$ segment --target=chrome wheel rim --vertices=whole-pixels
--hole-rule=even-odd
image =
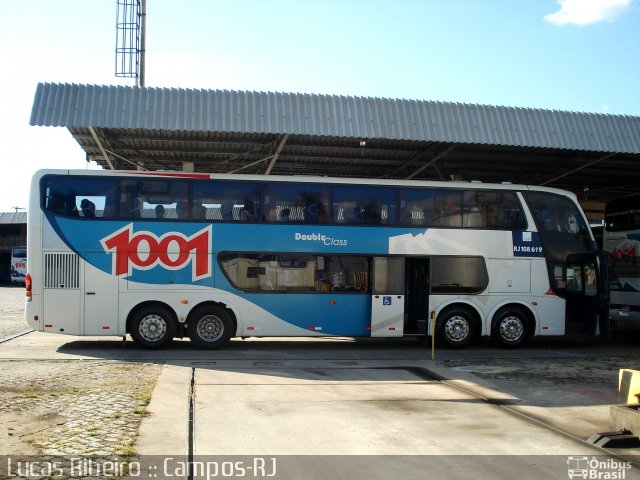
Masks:
[[[469,324],[464,317],[460,316],[453,316],[446,320],[445,327],[445,333],[448,338],[454,341],[458,342],[464,340],[469,334],[470,329]]]
[[[510,342],[513,342],[518,340],[523,336],[524,332],[524,326],[521,320],[516,316],[508,316],[501,321],[499,327],[501,337]]]
[[[203,317],[198,321],[196,330],[198,337],[207,342],[213,342],[221,338],[224,333],[224,323],[219,317],[212,315],[208,315]]]
[[[139,330],[140,335],[145,341],[152,342],[156,342],[164,338],[167,332],[167,324],[164,318],[156,314],[151,314],[144,316],[140,322],[138,332]]]

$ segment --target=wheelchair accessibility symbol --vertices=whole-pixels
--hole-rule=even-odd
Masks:
[[[392,305],[392,297],[390,296],[384,296],[383,299],[383,306],[385,306]]]

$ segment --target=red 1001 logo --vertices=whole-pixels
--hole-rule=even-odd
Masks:
[[[113,262],[112,273],[117,276],[126,275],[131,275],[134,269],[147,270],[159,265],[170,270],[178,270],[184,268],[190,263],[192,267],[192,280],[197,280],[211,276],[211,269],[209,257],[212,235],[212,229],[210,225],[188,237],[178,232],[168,232],[159,237],[148,231],[133,232],[133,224],[129,224],[101,240],[105,252],[113,254]]]

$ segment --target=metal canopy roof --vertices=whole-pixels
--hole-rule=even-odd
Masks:
[[[200,172],[428,179],[433,180],[472,180],[546,185],[574,191],[581,200],[602,201],[630,193],[640,193],[640,117],[622,116],[422,101],[298,94],[219,91],[57,84],[38,84],[30,125],[66,126],[90,159],[108,169],[186,170]]]
[[[0,225],[5,224],[27,224],[27,212],[0,212]]]

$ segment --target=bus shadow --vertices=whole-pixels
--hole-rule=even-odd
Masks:
[[[549,408],[606,405],[617,403],[618,369],[623,368],[640,368],[640,356],[637,352],[637,342],[628,336],[614,337],[610,343],[602,343],[591,339],[537,338],[525,347],[515,350],[499,349],[486,340],[464,350],[447,350],[436,348],[433,362],[431,344],[412,339],[297,339],[281,338],[234,340],[225,348],[218,350],[198,350],[187,340],[176,340],[162,350],[145,350],[130,341],[104,340],[77,340],[59,346],[58,353],[92,359],[163,364],[228,375],[242,373],[257,378],[263,377],[261,384],[288,382],[345,384],[363,382],[380,383],[438,383],[464,385],[472,390],[475,384],[481,393],[468,401],[484,401],[501,405],[517,405]]]

